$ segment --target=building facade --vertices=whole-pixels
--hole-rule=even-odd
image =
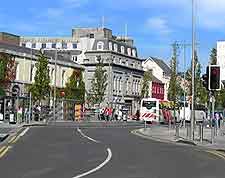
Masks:
[[[171,70],[169,67],[163,60],[152,57],[150,57],[148,58],[142,62],[142,64],[144,71],[152,70],[153,80],[150,85],[150,96],[153,97],[160,99],[167,100],[169,85],[170,80]]]
[[[221,74],[221,80],[224,81],[225,81],[225,41],[218,41],[217,44],[217,64],[220,65],[221,69],[220,76]]]
[[[135,113],[139,106],[141,86],[144,71],[142,67],[141,61],[138,57],[137,49],[134,45],[133,39],[126,37],[120,37],[112,35],[112,30],[105,28],[76,28],[72,30],[72,36],[67,38],[57,38],[31,37],[33,38],[25,37],[21,38],[21,45],[28,47],[38,49],[42,48],[52,50],[57,49],[62,49],[70,51],[76,50],[80,50],[81,54],[75,57],[71,56],[74,61],[85,66],[85,73],[84,78],[87,91],[89,91],[91,87],[91,81],[93,77],[97,62],[97,56],[100,56],[104,63],[104,67],[107,71],[108,75],[108,84],[107,89],[105,95],[105,101],[101,104],[104,106],[120,107],[126,105],[129,109],[130,113]]]
[[[17,45],[11,43],[11,44],[3,42],[0,42],[0,53],[5,53],[11,55],[13,59],[15,59],[16,70],[15,75],[15,79],[16,80],[12,81],[13,85],[18,85],[20,89],[20,96],[22,96],[28,93],[27,88],[26,86],[31,84],[34,83],[34,79],[36,71],[36,69],[35,65],[37,61],[39,52],[40,51]],[[46,57],[47,57],[49,62],[48,66],[49,68],[50,84],[51,88],[54,84],[55,78],[55,72],[56,74],[56,87],[59,88],[64,88],[69,78],[72,74],[74,70],[84,70],[84,66],[78,64],[72,61],[71,61],[70,57],[71,56],[67,57],[64,55],[58,55],[58,57],[56,63],[56,68],[55,65],[55,53],[45,52]]]

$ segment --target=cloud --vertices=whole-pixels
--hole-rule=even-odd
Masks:
[[[161,17],[150,17],[152,18],[148,18],[145,24],[146,28],[152,32],[155,33],[162,35],[168,35],[171,31],[168,25],[167,20]]]

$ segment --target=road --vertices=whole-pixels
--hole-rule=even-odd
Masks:
[[[74,124],[58,124],[57,126],[37,127],[32,127],[11,146],[9,150],[0,160],[0,177],[5,178],[77,178],[85,173],[91,173],[84,177],[97,178],[187,178],[224,178],[225,160],[206,152],[199,150],[195,147],[189,146],[181,146],[153,141],[136,136],[130,133],[134,128],[130,127],[114,127],[108,128],[102,127],[94,128],[82,128],[78,129]]]

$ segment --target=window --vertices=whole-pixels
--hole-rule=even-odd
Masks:
[[[16,80],[19,80],[19,63],[16,63],[15,67],[16,73]]]
[[[109,50],[112,50],[112,42],[109,42]]]
[[[104,43],[101,41],[100,40],[97,44],[97,50],[103,50],[104,48]]]
[[[90,38],[94,38],[94,34],[90,34]]]
[[[56,43],[53,43],[52,46],[52,48],[56,48]]]
[[[54,77],[55,79],[54,74],[54,68],[52,68],[51,73],[51,77],[50,75],[51,81],[51,83],[54,84]]]
[[[30,73],[30,82],[33,82],[34,80],[34,64],[31,64]]]
[[[116,77],[114,75],[113,82],[113,90],[116,90]]]
[[[72,58],[73,61],[76,62],[77,62],[77,56],[73,55]]]
[[[46,48],[50,49],[52,45],[51,43],[46,43]]]
[[[77,48],[77,44],[75,43],[73,43],[73,49],[76,49]]]
[[[120,79],[120,88],[119,89],[121,93],[122,90],[123,82],[121,76]]]
[[[67,49],[67,43],[62,43],[62,47],[63,49]]]
[[[127,48],[127,52],[130,57],[131,55],[131,48]]]
[[[116,44],[114,44],[114,51],[117,52],[118,50],[118,45]]]
[[[121,53],[123,53],[124,55],[125,50],[124,46],[121,46]]]
[[[65,71],[63,69],[62,74],[62,87],[64,87],[65,83]]]
[[[46,43],[42,43],[41,48],[46,48]]]
[[[136,57],[136,50],[134,48],[132,51],[132,56],[135,57]]]
[[[32,43],[32,48],[36,48],[36,43]]]

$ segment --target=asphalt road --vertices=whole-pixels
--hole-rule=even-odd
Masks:
[[[105,162],[105,164],[96,171],[86,176],[92,178],[182,178],[225,178],[225,160],[191,146],[181,146],[153,141],[141,138],[130,133],[134,129],[125,127],[121,128],[116,127],[106,128],[82,128],[80,133],[74,125],[68,126],[55,126],[30,128],[26,134],[20,138],[0,160],[0,177],[5,178],[78,178],[80,174],[90,171]],[[112,155],[109,159],[109,152],[107,152],[107,148],[111,149]]]

